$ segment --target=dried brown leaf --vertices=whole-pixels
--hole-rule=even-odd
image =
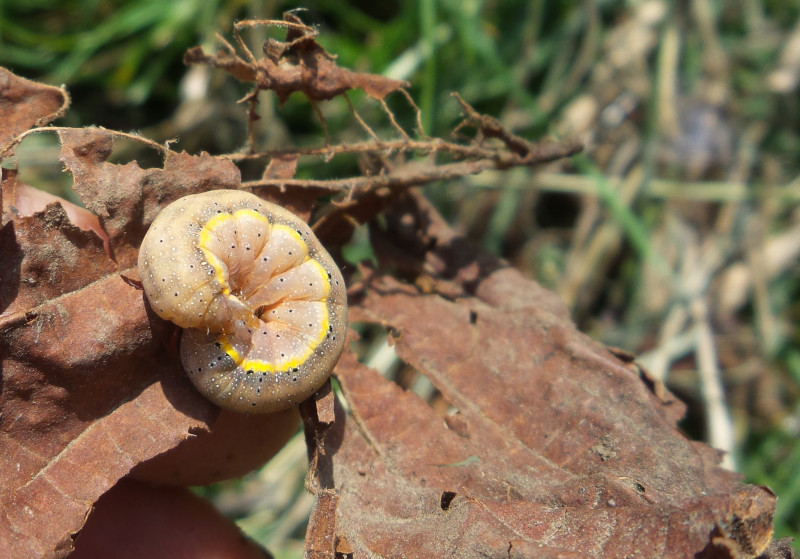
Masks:
[[[95,510],[76,541],[76,552],[70,555],[70,559],[95,559],[112,557],[116,559],[173,559],[180,557],[199,559],[265,559],[264,551],[258,545],[244,537],[236,525],[228,521],[211,504],[186,488],[155,486],[123,480],[102,497],[95,505]]]
[[[683,437],[674,427],[684,408],[662,385],[654,384],[629,356],[608,350],[575,330],[561,301],[505,264],[466,245],[410,187],[436,179],[517,165],[528,165],[576,152],[578,145],[533,145],[462,103],[466,125],[478,129],[469,146],[404,139],[397,150],[445,151],[464,160],[449,163],[401,162],[377,176],[343,180],[348,196],[317,225],[334,253],[355,226],[385,212],[381,226],[371,228],[379,269],[362,268],[363,282],[353,287],[353,319],[386,326],[401,360],[429,378],[440,394],[437,407],[378,375],[347,352],[336,369],[350,415],[337,405],[331,422],[330,398],[304,404],[303,411],[312,469],[308,484],[318,499],[307,537],[307,554],[314,557],[355,556],[455,557],[756,556],[770,545],[775,497],[768,489],[740,484],[738,477],[717,467],[720,453]],[[190,387],[173,352],[172,328],[152,315],[136,285],[135,260],[145,230],[163,205],[188,193],[240,186],[239,171],[230,160],[165,151],[164,168],[141,169],[137,163],[109,164],[114,133],[99,129],[60,130],[62,162],[75,178],[75,190],[109,236],[109,253],[96,235],[74,226],[58,203],[28,217],[4,211],[0,242],[0,320],[0,365],[2,369],[0,432],[0,556],[65,556],[93,503],[132,468],[177,445],[193,430],[208,429],[217,412]],[[340,68],[315,40],[315,33],[291,14],[282,22],[243,22],[234,30],[247,61],[229,49],[213,58],[194,48],[186,60],[219,67],[261,89],[273,89],[281,102],[297,90],[316,102],[358,87],[379,100],[407,84]],[[280,200],[308,216],[315,194],[331,185],[293,181],[300,150],[273,156],[258,186],[280,186]],[[286,41],[267,41],[264,58],[256,61],[238,37],[240,27],[277,23],[288,29]],[[26,127],[54,112],[34,96],[0,108],[28,114]],[[365,146],[327,146],[322,154],[366,152],[388,147],[376,141]],[[16,191],[13,173],[3,179],[3,202]],[[502,148],[488,146],[483,139],[498,139]]]
[[[299,158],[298,154],[284,154],[274,156],[270,161],[263,174],[263,179],[284,179],[288,180],[293,178],[296,172]]]
[[[17,534],[13,539],[0,538],[3,556],[14,557],[63,555],[71,548],[70,534],[78,532],[94,501],[135,465],[173,447],[189,435],[189,430],[208,426],[215,413],[212,407],[197,396],[176,366],[176,360],[161,348],[169,333],[146,309],[141,291],[123,280],[120,272],[130,274],[136,239],[129,239],[129,249],[125,251],[121,232],[113,227],[114,219],[106,219],[121,268],[107,256],[100,238],[71,224],[60,204],[51,204],[42,212],[8,221],[0,231],[0,259],[9,264],[0,271],[2,286],[2,409],[0,421],[4,451],[0,468],[0,505],[5,534]],[[112,208],[116,190],[109,189],[110,196],[99,195],[94,201]],[[95,167],[95,176],[112,179]],[[64,139],[65,148],[76,146]]]
[[[467,245],[445,227],[430,208],[418,202],[404,206],[413,217],[390,222],[384,242],[415,248],[409,223],[419,224],[417,245],[428,248],[420,273],[430,273],[429,293],[379,272],[368,279],[361,302],[353,308],[352,319],[380,324],[389,330],[399,358],[428,377],[452,408],[445,418],[423,400],[357,362],[352,354],[344,355],[336,372],[351,414],[339,427],[341,441],[330,434],[326,453],[332,456],[332,474],[338,496],[335,537],[346,540],[358,556],[453,557],[526,557],[711,556],[721,546],[737,557],[756,557],[770,545],[775,497],[767,488],[740,484],[737,475],[718,468],[719,453],[686,439],[674,426],[683,405],[654,394],[633,367],[576,330],[555,297],[500,263],[474,254],[469,263]],[[317,464],[317,476],[324,476],[325,461]]]
[[[134,161],[123,165],[106,162],[112,150],[114,134],[103,129],[87,128],[62,130],[58,132],[62,143],[61,160],[75,178],[74,189],[89,210],[98,215],[110,238],[114,257],[121,269],[135,265],[139,244],[147,228],[157,214],[166,204],[184,195],[219,188],[234,188],[240,186],[239,170],[233,163],[204,153],[198,156],[167,151],[163,168],[143,169]]]
[[[17,76],[4,68],[0,67],[0,115],[4,116],[0,132],[0,156],[4,156],[6,148],[16,136],[35,126],[40,126],[48,123],[63,115],[69,105],[69,98],[65,90],[34,82]]]
[[[222,69],[240,81],[255,82],[256,90],[254,94],[261,90],[273,90],[282,105],[292,93],[301,92],[313,101],[329,100],[353,89],[361,89],[371,97],[381,100],[391,93],[410,86],[407,82],[367,73],[355,72],[337,65],[334,57],[315,41],[316,31],[305,25],[294,14],[286,13],[283,21],[271,20],[248,20],[237,23],[233,31],[247,60],[238,56],[230,45],[213,56],[206,55],[200,47],[195,47],[186,52],[184,59],[185,64],[202,64]],[[271,39],[264,43],[264,57],[256,60],[239,36],[239,29],[257,26],[278,26],[288,28],[286,42]]]
[[[135,162],[117,165],[106,161],[112,150],[114,133],[99,129],[58,130],[62,145],[61,159],[75,177],[75,189],[87,208],[95,212],[110,241],[110,257],[96,233],[74,226],[58,201],[27,217],[13,211],[4,212],[0,241],[0,365],[2,369],[0,431],[0,557],[60,557],[72,549],[72,536],[80,530],[95,501],[135,466],[173,448],[197,430],[209,430],[219,411],[200,396],[187,380],[174,351],[173,328],[152,314],[135,282],[138,244],[160,207],[179,196],[204,190],[239,186],[239,172],[234,163],[209,156],[167,152],[163,168],[143,169]],[[2,183],[5,210],[24,189],[16,189],[15,173],[7,172]],[[22,98],[20,112],[31,111]]]

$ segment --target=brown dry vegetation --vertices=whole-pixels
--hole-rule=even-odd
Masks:
[[[190,388],[175,353],[176,332],[151,312],[135,282],[137,246],[158,210],[179,196],[216,188],[249,188],[311,220],[321,240],[344,266],[351,307],[350,346],[334,371],[338,389],[301,406],[310,463],[307,485],[315,499],[305,543],[308,557],[426,556],[597,557],[619,556],[784,557],[792,554],[785,541],[772,542],[775,493],[720,467],[721,453],[689,439],[676,428],[686,408],[663,384],[670,344],[691,318],[698,327],[698,368],[711,367],[706,392],[718,382],[715,358],[702,362],[710,341],[708,303],[702,289],[721,265],[718,245],[728,232],[719,228],[701,245],[689,238],[681,256],[694,287],[666,318],[662,342],[645,369],[632,355],[596,342],[575,328],[568,308],[594,296],[594,279],[619,241],[628,210],[617,208],[622,226],[598,225],[596,210],[585,209],[559,297],[453,230],[415,187],[434,181],[523,170],[576,154],[581,145],[575,140],[529,142],[456,96],[462,115],[451,140],[438,139],[400,125],[385,98],[398,97],[419,114],[404,82],[342,68],[317,42],[314,31],[289,14],[286,41],[269,40],[258,58],[241,41],[214,54],[192,48],[186,62],[220,68],[255,87],[248,96],[249,151],[233,154],[189,154],[143,138],[98,128],[58,128],[61,162],[73,177],[75,193],[100,224],[88,225],[48,198],[28,212],[20,210],[32,195],[13,169],[3,169],[0,298],[2,389],[0,493],[0,548],[8,557],[66,557],[94,505],[101,512],[115,495],[149,495],[141,481],[186,485],[238,475],[268,458],[292,432],[297,418],[290,412],[267,428],[263,418],[244,418],[234,425]],[[63,116],[68,104],[66,92],[2,73],[0,145],[8,157],[32,128]],[[323,125],[319,148],[261,149],[255,133],[261,91],[273,91],[282,102],[295,92],[305,95]],[[347,100],[349,114],[368,139],[349,143],[330,137],[318,103],[358,88],[377,103],[393,134],[381,137]],[[360,155],[362,174],[336,179],[305,179],[295,176],[305,160]],[[162,163],[151,168],[109,160],[121,137],[144,143],[160,155]],[[383,340],[398,376],[382,376],[364,350],[364,341]],[[211,442],[201,451],[154,468],[152,459],[184,444],[194,434]],[[374,257],[350,264],[342,256],[354,234],[366,227]],[[623,197],[634,194],[636,173],[618,179],[611,172],[601,188],[620,187]],[[156,495],[160,503],[188,502],[193,497],[172,488]],[[222,451],[225,430],[250,434]],[[175,532],[165,531],[165,540],[179,546],[180,512],[175,512]],[[199,471],[186,467],[216,452],[220,458]],[[242,181],[243,166],[261,166],[260,177]],[[616,156],[596,150],[594,162],[606,168]],[[202,522],[221,527],[228,521],[209,513]],[[664,250],[652,271],[676,258]],[[557,167],[538,180],[558,181]]]

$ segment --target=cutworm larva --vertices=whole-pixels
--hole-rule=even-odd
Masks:
[[[312,395],[328,378],[343,349],[347,320],[346,290],[341,272],[305,222],[285,209],[242,191],[218,190],[183,197],[169,205],[156,217],[141,245],[138,262],[139,275],[151,308],[160,316],[184,328],[180,349],[182,364],[198,390],[219,406],[242,412],[266,413],[286,408]]]

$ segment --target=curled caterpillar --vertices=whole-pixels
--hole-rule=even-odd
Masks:
[[[182,364],[197,389],[217,405],[240,412],[265,413],[286,408],[312,395],[328,378],[343,349],[347,319],[346,291],[341,272],[305,222],[290,212],[243,191],[218,190],[183,197],[169,205],[156,217],[141,245],[138,262],[140,278],[151,307],[160,316],[184,328],[180,349]]]

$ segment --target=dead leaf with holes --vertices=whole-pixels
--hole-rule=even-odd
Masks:
[[[330,100],[352,89],[361,89],[371,97],[382,101],[389,94],[409,87],[408,82],[396,80],[373,74],[352,71],[336,64],[336,57],[330,54],[315,40],[318,32],[306,25],[294,13],[286,12],[283,20],[245,20],[234,25],[234,35],[245,59],[239,56],[233,46],[220,37],[225,48],[214,55],[206,55],[201,47],[194,47],[184,55],[185,64],[203,64],[222,69],[240,81],[256,83],[256,89],[252,96],[263,90],[273,90],[281,104],[285,103],[291,94],[297,92],[302,93],[312,101]],[[263,45],[263,57],[256,59],[240,36],[240,29],[260,26],[284,27],[287,31],[285,42],[269,38]]]
[[[684,405],[655,395],[634,366],[577,331],[558,298],[493,258],[476,252],[450,230],[421,197],[413,194],[397,205],[386,229],[374,229],[379,246],[397,248],[382,254],[422,254],[414,271],[406,264],[407,282],[379,270],[369,273],[350,313],[353,321],[384,326],[400,360],[428,378],[448,406],[446,413],[358,362],[352,354],[345,355],[336,371],[347,409],[323,437],[313,464],[319,506],[328,512],[312,517],[310,545],[327,557],[341,544],[359,557],[757,557],[770,547],[775,496],[768,488],[742,484],[737,475],[719,468],[720,453],[685,438],[675,427]],[[396,262],[383,261],[386,268],[397,269]]]
[[[102,227],[103,236],[75,225],[60,203],[49,200],[30,215],[19,213],[35,190],[17,182],[17,172],[3,168],[0,252],[0,366],[2,372],[0,430],[0,557],[62,557],[72,549],[72,539],[82,526],[95,501],[135,467],[172,448],[198,432],[210,430],[217,420],[218,410],[200,396],[184,376],[171,341],[175,330],[151,312],[135,283],[138,246],[148,226],[163,204],[188,193],[240,184],[239,170],[231,162],[205,155],[168,152],[163,168],[141,169],[136,162],[116,164],[105,161],[112,151],[114,133],[98,129],[61,130],[61,160],[75,178],[75,191]],[[22,127],[51,117],[66,98],[53,99],[53,89],[20,79],[4,71],[3,109],[30,116],[13,130],[2,130],[8,138]],[[270,443],[261,435],[247,442],[263,457]],[[288,438],[297,424],[296,414],[288,419]],[[7,96],[23,87],[28,94]],[[238,423],[237,432],[252,431]],[[265,419],[254,420],[261,429]]]
[[[654,395],[636,367],[575,330],[561,301],[495,258],[474,250],[447,228],[422,198],[407,189],[434,176],[429,167],[397,184],[365,189],[328,212],[318,231],[334,254],[357,222],[369,222],[379,266],[361,269],[361,279],[352,288],[352,320],[385,326],[400,360],[430,379],[440,395],[434,407],[360,363],[347,352],[336,369],[346,409],[328,399],[329,413],[305,416],[313,458],[310,484],[318,500],[306,535],[309,556],[499,557],[716,556],[747,557],[783,552],[771,543],[775,496],[766,488],[741,484],[738,477],[717,467],[719,454],[682,436],[674,426],[684,407],[662,391]],[[217,423],[217,411],[191,388],[174,353],[173,329],[151,313],[135,283],[137,249],[147,227],[163,204],[188,193],[240,186],[239,169],[228,159],[166,151],[163,168],[143,169],[136,163],[109,163],[115,133],[98,129],[60,130],[61,160],[74,177],[76,194],[98,218],[105,238],[72,223],[60,204],[50,204],[29,216],[20,214],[16,204],[21,191],[14,171],[3,172],[0,289],[0,451],[0,555],[8,557],[64,557],[95,502],[133,469],[148,478],[141,464]],[[3,92],[32,87],[31,94],[0,106],[27,115],[21,126],[52,118],[67,101],[22,81]],[[291,155],[264,170],[264,177],[291,178],[297,162]],[[488,121],[479,125],[513,151],[529,149]],[[313,195],[285,190],[284,199],[308,213]],[[269,442],[255,438],[247,448],[263,453]],[[194,463],[202,463],[209,453],[195,450]],[[309,40],[289,37],[294,49]],[[175,471],[176,480],[197,474]]]

